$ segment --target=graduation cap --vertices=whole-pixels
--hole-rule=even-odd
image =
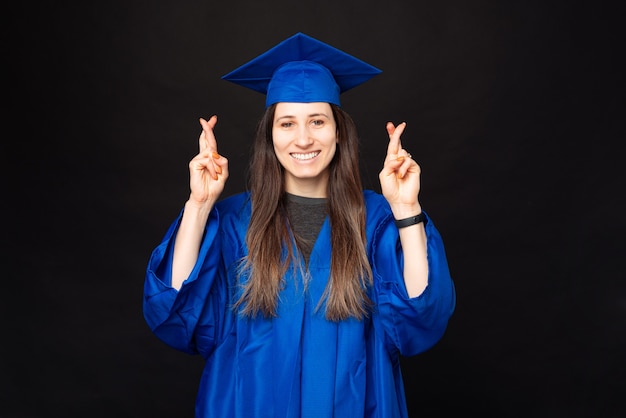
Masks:
[[[368,80],[382,71],[340,50],[302,33],[297,33],[269,50],[222,77],[222,79],[235,83],[266,95],[266,106],[281,102],[295,102],[299,103],[324,102],[340,105],[339,95],[344,92]]]

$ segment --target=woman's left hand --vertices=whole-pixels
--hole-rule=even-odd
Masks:
[[[396,127],[392,122],[388,122],[386,128],[389,135],[389,142],[386,156],[383,167],[379,174],[379,178],[383,195],[389,203],[396,219],[413,216],[421,212],[421,208],[418,200],[418,196],[420,188],[420,168],[409,152],[402,147],[400,138],[406,127],[406,122],[401,123]]]

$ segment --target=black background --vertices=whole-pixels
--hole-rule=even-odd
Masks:
[[[219,151],[229,158],[231,175],[225,195],[243,190],[249,140],[264,107],[264,96],[219,79],[222,75],[297,32],[303,32],[381,68],[384,73],[342,96],[342,105],[356,120],[362,141],[363,178],[366,186],[378,190],[377,177],[386,147],[385,121],[409,123],[402,142],[423,168],[421,201],[443,235],[459,302],[444,339],[429,352],[403,361],[410,416],[436,417],[459,413],[498,417],[610,417],[625,416],[626,284],[623,268],[625,222],[624,175],[624,80],[622,28],[623,10],[601,2],[460,0],[431,2],[403,0],[374,1],[142,1],[27,2],[5,10],[5,125],[2,147],[4,233],[3,238],[2,337],[0,417],[94,416],[141,417],[191,417],[202,361],[165,346],[151,334],[142,317],[142,286],[147,259],[188,196],[187,162],[197,153],[198,117],[218,114]]]

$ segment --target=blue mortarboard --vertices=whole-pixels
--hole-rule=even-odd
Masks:
[[[326,102],[340,105],[340,94],[368,80],[382,71],[342,51],[302,33],[297,33],[245,64],[222,77],[224,79],[262,93],[266,95],[266,106],[281,102],[296,102],[300,103],[319,102]]]

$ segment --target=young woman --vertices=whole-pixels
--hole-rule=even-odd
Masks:
[[[420,168],[400,142],[406,124],[387,124],[389,143],[380,176],[382,195],[362,189],[359,175],[357,127],[339,104],[339,93],[364,81],[362,68],[374,68],[304,34],[297,34],[229,75],[245,86],[242,78],[258,80],[257,73],[270,72],[260,90],[267,95],[265,113],[258,125],[250,167],[249,191],[219,200],[228,176],[228,160],[218,153],[214,130],[218,118],[200,119],[199,153],[189,163],[191,193],[179,218],[172,225],[150,259],[145,282],[144,314],[153,332],[166,343],[185,352],[202,355],[206,361],[196,403],[196,417],[407,417],[407,410],[398,356],[412,356],[430,348],[442,337],[455,305],[455,293],[440,235],[419,204]],[[360,80],[346,82],[352,71]]]

